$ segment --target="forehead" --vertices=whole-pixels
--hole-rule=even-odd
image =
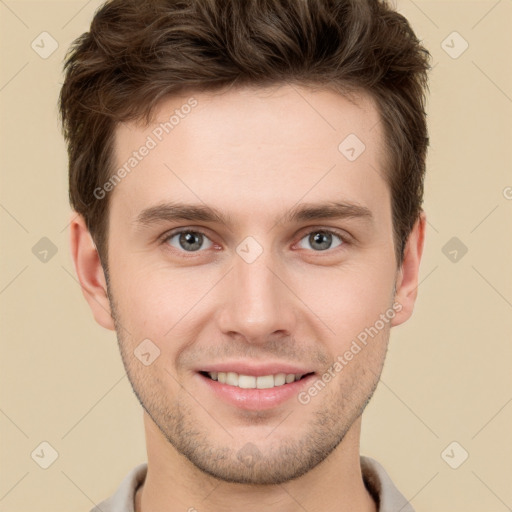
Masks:
[[[362,204],[381,197],[385,187],[383,163],[384,149],[379,115],[372,98],[362,93],[350,99],[329,90],[313,90],[293,85],[269,88],[245,87],[222,92],[205,92],[184,94],[166,99],[159,104],[149,125],[125,123],[117,127],[115,139],[115,157],[116,169],[124,167],[129,175],[118,184],[113,192],[125,205],[125,213],[134,215],[147,204],[173,200],[204,201],[214,206],[222,206],[216,198],[236,194],[244,197],[244,203],[230,205],[240,210],[259,207],[264,200],[294,202],[307,194],[309,200],[330,194],[332,200],[359,194]]]
[[[381,145],[379,116],[373,97],[362,91],[347,96],[327,89],[313,89],[296,85],[279,85],[271,87],[241,87],[218,91],[181,94],[160,101],[155,109],[149,127],[137,122],[123,123],[116,128],[116,143],[132,141],[136,145],[138,136],[145,133],[150,134],[159,142],[172,132],[175,138],[188,137],[194,133],[204,137],[204,122],[208,130],[216,122],[215,131],[208,135],[236,145],[249,142],[257,136],[257,141],[285,147],[299,141],[315,143],[322,142],[324,146],[339,143],[348,130],[366,141],[371,135],[372,141]]]

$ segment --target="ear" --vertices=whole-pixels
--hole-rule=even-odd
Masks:
[[[422,256],[424,244],[426,217],[425,213],[422,211],[411,232],[408,238],[404,252],[404,258],[400,269],[397,275],[396,285],[395,302],[401,305],[401,310],[396,309],[397,313],[391,322],[391,326],[397,326],[409,319],[412,314],[417,295],[418,282],[420,261]]]
[[[82,215],[72,212],[70,224],[70,247],[75,270],[82,288],[82,292],[90,307],[97,323],[109,330],[115,330],[115,325],[111,314],[110,303],[107,292],[106,280],[97,249]]]

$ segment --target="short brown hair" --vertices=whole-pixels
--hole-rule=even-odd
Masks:
[[[235,86],[268,86],[288,83],[335,90],[343,94],[364,91],[374,99],[383,123],[386,150],[385,176],[391,191],[396,263],[402,264],[405,243],[421,211],[428,136],[424,105],[430,54],[420,43],[406,19],[381,0],[109,0],[96,12],[89,31],[77,38],[69,50],[64,64],[65,76],[59,99],[60,113],[69,156],[69,195],[72,208],[83,216],[94,240],[103,265],[107,270],[108,196],[99,201],[92,192],[107,181],[114,171],[113,152],[114,131],[119,122],[149,120],[157,103],[164,98],[187,91],[210,91]]]

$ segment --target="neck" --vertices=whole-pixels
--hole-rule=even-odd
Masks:
[[[363,483],[359,455],[359,444],[361,424],[361,416],[355,421],[337,448],[321,463],[304,475],[281,485],[247,485],[222,481],[203,473],[172,447],[145,412],[144,419],[148,460],[148,471],[143,485],[137,490],[135,502],[135,512],[147,512],[153,510],[164,512],[186,511],[216,512],[242,509],[246,512],[257,512],[263,508],[269,512],[327,511],[348,512],[377,512],[377,506]]]

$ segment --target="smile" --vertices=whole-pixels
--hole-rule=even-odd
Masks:
[[[280,373],[272,375],[257,376],[240,374],[235,372],[200,372],[204,375],[223,384],[244,389],[268,389],[281,386],[292,383],[301,379],[309,374],[291,374]]]

